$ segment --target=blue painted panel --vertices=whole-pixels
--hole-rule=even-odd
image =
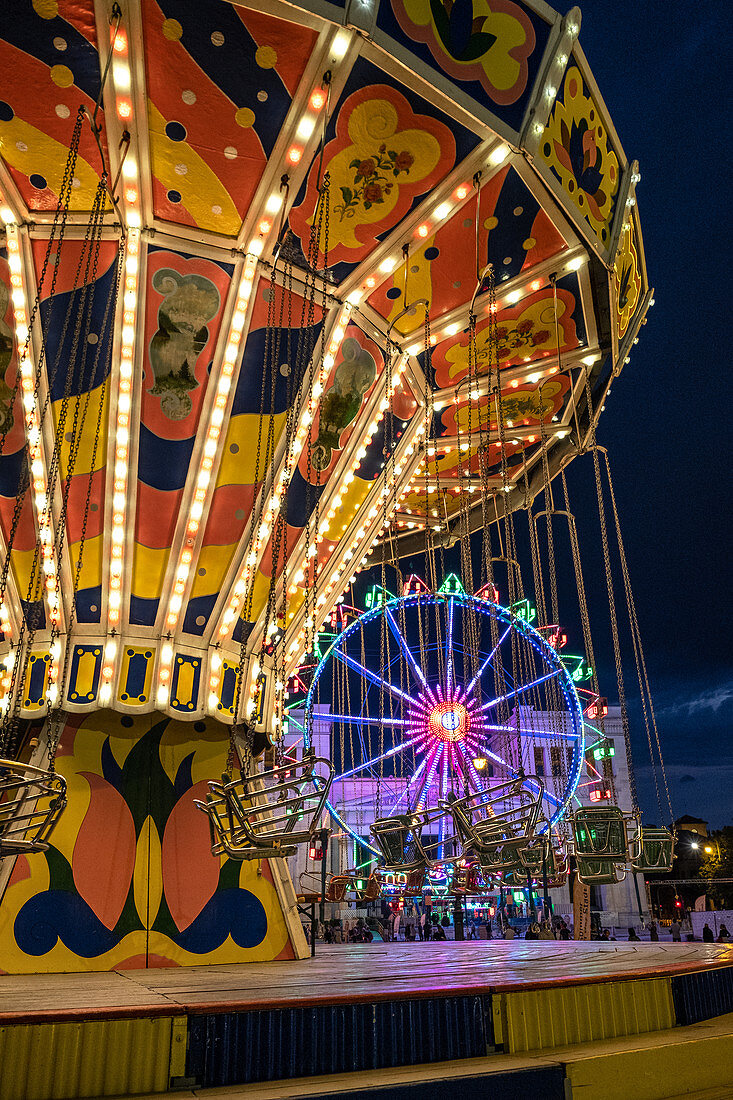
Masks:
[[[492,1042],[490,996],[477,995],[341,1005],[321,1005],[190,1017],[186,1077],[195,1078],[199,1086],[208,1087],[483,1056]]]
[[[672,977],[672,993],[676,1019],[679,1025],[691,1024],[728,1013],[733,1012],[733,967],[723,967],[715,970]]]

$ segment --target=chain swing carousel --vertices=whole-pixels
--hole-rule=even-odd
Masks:
[[[290,958],[306,951],[285,863],[327,823],[345,839],[329,896],[399,888],[482,892],[529,881],[561,883],[572,854],[581,880],[598,884],[667,865],[672,834],[637,826],[638,806],[620,810],[604,769],[585,803],[584,759],[607,749],[576,532],[562,468],[577,455],[595,467],[622,710],[626,714],[611,559],[619,558],[649,738],[662,794],[666,788],[606,452],[595,441],[595,424],[651,304],[635,197],[639,168],[625,156],[578,42],[580,12],[559,17],[541,2],[513,3],[490,33],[451,31],[404,3],[303,7],[69,0],[49,5],[11,0],[0,17],[0,56],[14,83],[0,91],[2,357],[0,455],[0,625],[4,666],[0,734],[0,965],[10,973]],[[576,577],[582,658],[564,653],[556,570]],[[379,573],[366,611],[344,603],[359,569],[375,563]],[[461,542],[461,579],[448,576],[444,547]],[[400,560],[422,554],[424,580],[402,576]],[[532,588],[521,574],[525,546],[532,560]],[[559,560],[561,524],[571,553]]]

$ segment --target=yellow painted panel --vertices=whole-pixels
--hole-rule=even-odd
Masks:
[[[102,576],[102,559],[104,548],[104,537],[100,535],[93,538],[85,538],[82,561],[82,567],[79,580],[79,588],[83,589],[97,586],[101,584]],[[70,552],[72,572],[76,576],[80,542],[70,544]]]
[[[16,115],[11,121],[3,121],[0,127],[0,146],[3,158],[10,165],[26,175],[42,172],[51,190],[56,194],[60,193],[63,174],[68,154],[68,149],[48,135],[22,120]],[[75,175],[80,182],[80,186],[71,190],[70,210],[91,210],[98,181],[97,172],[80,156],[76,160]],[[107,206],[112,205],[105,199]]]
[[[729,1033],[710,1036],[703,1034],[696,1028],[686,1028],[672,1039],[670,1035],[650,1036],[633,1049],[594,1055],[587,1051],[576,1061],[569,1060],[565,1065],[566,1075],[572,1085],[572,1095],[587,1100],[630,1100],[666,1100],[687,1095],[722,1099],[733,1095],[733,1032],[729,1026]]]
[[[98,657],[101,651],[101,647],[95,647],[95,650],[83,652],[80,656],[78,661],[75,688],[77,695],[87,696],[92,692],[94,685],[94,675]]]
[[[191,215],[198,227],[231,236],[237,235],[241,224],[241,218],[230,195],[213,171],[188,143],[171,141],[165,133],[166,120],[149,99],[148,112],[151,163],[153,173],[166,190],[174,188],[182,194],[182,203]],[[184,176],[177,173],[175,168],[184,159],[188,169]],[[214,208],[220,210],[218,214],[213,213]]]
[[[202,548],[197,563],[197,571],[191,593],[191,599],[219,592],[225,574],[228,569],[237,547],[237,543],[223,545],[210,545]],[[204,576],[199,576],[198,571],[203,568],[207,571]]]
[[[165,1091],[170,1083],[172,1017],[153,1019],[105,1020],[7,1026],[0,1028],[1,1097],[5,1100],[70,1100],[74,1098],[112,1096]]]
[[[547,1049],[671,1028],[675,1022],[670,978],[657,978],[514,992],[496,995],[493,1000],[496,1042],[502,1044],[506,1052],[513,1053],[530,1050]]]
[[[92,469],[92,457],[94,446],[94,439],[101,404],[103,409],[100,424],[100,436],[94,461],[94,471],[99,470],[105,465],[106,457],[108,402],[108,386],[106,381],[88,394],[70,397],[66,420],[66,431],[61,446],[60,459],[62,474],[66,478],[71,448],[71,442],[66,438],[73,426],[75,413],[78,406],[78,423],[80,428],[83,417],[84,423],[74,465],[74,476],[88,474]],[[53,405],[54,423],[58,424],[58,415],[62,402],[57,400]]]
[[[238,414],[231,418],[227,431],[220,467],[217,478],[217,487],[227,485],[252,485],[255,479],[259,416],[254,414]],[[268,467],[265,456],[269,426],[269,416],[263,420],[260,466],[260,478],[263,477]],[[287,413],[281,413],[274,416],[274,438],[276,443],[283,431]],[[235,450],[231,449],[234,444]]]
[[[194,676],[195,668],[189,660],[176,659],[179,667],[175,701],[179,705],[183,706],[193,702],[193,694]]]
[[[159,598],[170,552],[170,548],[150,548],[136,542],[133,556],[132,587],[133,594],[139,598],[150,599]]]

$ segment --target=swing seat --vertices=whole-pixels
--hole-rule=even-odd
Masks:
[[[461,897],[476,896],[487,893],[487,887],[480,866],[474,864],[465,866],[454,867],[452,878],[448,890],[448,894]]]
[[[605,860],[614,863],[627,863],[628,855],[625,821],[624,815],[620,808],[613,806],[607,807],[584,807],[577,810],[571,817],[576,857],[590,857],[597,860]]]
[[[242,775],[240,779],[217,784],[226,802],[227,817],[238,840],[256,848],[261,846],[277,848],[308,843],[316,830],[327,799],[334,773],[333,765],[327,760],[307,755],[300,761],[275,767],[266,771]]]
[[[629,851],[631,867],[634,872],[643,873],[665,873],[672,870],[673,863],[674,835],[670,829],[646,826],[639,824],[637,832],[631,839],[629,845]]]
[[[550,856],[547,869],[547,883],[548,889],[559,888],[563,887],[567,883],[568,875],[568,863],[566,853],[560,849],[550,848]]]
[[[452,814],[456,834],[464,846],[463,857],[477,859],[485,875],[500,875],[523,867],[523,853],[532,846],[540,813],[544,788],[539,778],[522,776],[516,779],[503,782],[485,790],[458,799],[451,794],[442,805]],[[538,793],[527,792],[525,784],[530,778]]]
[[[350,889],[358,903],[370,902],[376,900],[381,895],[381,884],[379,874],[375,870],[365,879],[357,870],[345,872],[345,876],[350,880]],[[364,886],[360,887],[357,884],[362,881]]]
[[[370,832],[381,852],[386,870],[392,872],[419,872],[424,876],[427,865],[426,857],[420,845],[420,835],[426,815],[418,814],[403,814],[376,820],[370,827]]]
[[[46,851],[49,846],[49,839],[66,805],[66,780],[57,773],[17,761],[0,759],[0,857]]]
[[[234,860],[240,861],[290,857],[298,851],[296,846],[252,844],[237,827],[229,812],[228,802],[224,795],[223,785],[210,782],[205,801],[194,799],[194,804],[207,815],[210,830],[212,855],[217,856],[225,855]]]
[[[610,859],[576,854],[577,873],[579,881],[587,885],[614,885],[622,881],[626,872],[624,867]]]
[[[311,871],[306,871],[300,874],[298,896],[299,900],[321,902],[321,878],[319,873]],[[328,903],[339,903],[344,901],[349,884],[349,876],[329,874],[326,879],[326,889],[322,899]]]

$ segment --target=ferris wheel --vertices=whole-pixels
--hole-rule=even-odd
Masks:
[[[306,747],[315,747],[321,756],[328,752],[336,770],[327,808],[338,826],[367,853],[378,854],[368,838],[371,824],[378,818],[417,810],[438,815],[447,798],[505,789],[509,780],[523,779],[523,790],[542,796],[542,833],[552,828],[563,815],[577,786],[584,752],[583,714],[570,671],[543,635],[511,611],[487,599],[458,592],[425,593],[382,601],[351,623],[333,641],[316,667],[304,704],[302,730]],[[450,822],[445,817],[438,827],[447,837]]]

